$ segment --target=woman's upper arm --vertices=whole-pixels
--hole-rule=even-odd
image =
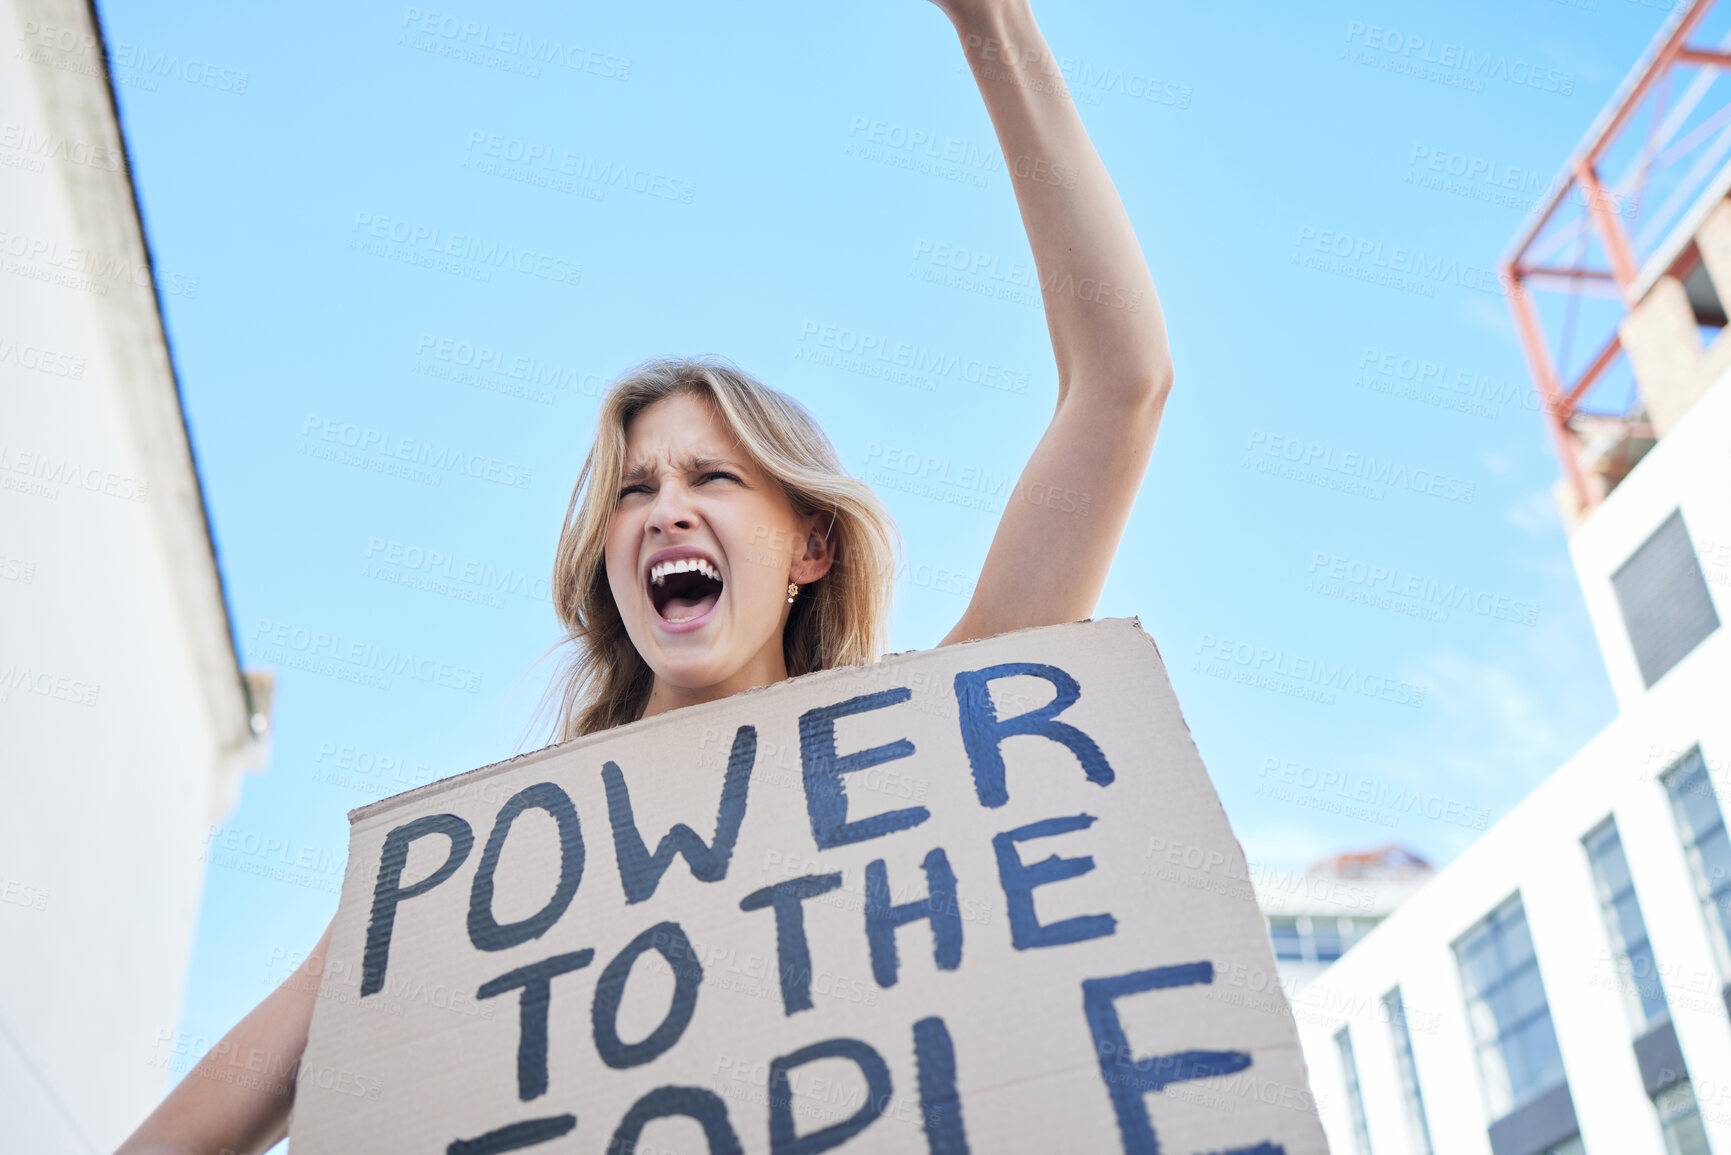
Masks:
[[[1169,384],[1166,379],[1116,392],[1068,388],[1057,411],[1010,494],[970,602],[959,623],[938,645],[983,638],[1018,629],[1091,618],[1151,456]]]

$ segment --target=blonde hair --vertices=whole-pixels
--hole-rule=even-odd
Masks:
[[[798,516],[828,511],[832,517],[826,532],[835,561],[826,576],[801,588],[783,633],[784,658],[789,677],[827,668],[875,662],[884,651],[899,540],[893,519],[869,485],[845,473],[835,449],[810,413],[794,399],[765,385],[722,358],[653,359],[623,374],[602,397],[595,438],[573,491],[556,550],[551,597],[571,650],[548,693],[558,699],[552,740],[560,742],[640,719],[655,676],[628,636],[611,591],[605,564],[606,539],[625,465],[629,422],[659,400],[684,393],[704,398],[757,466],[779,483]]]

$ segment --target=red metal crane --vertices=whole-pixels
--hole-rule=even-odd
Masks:
[[[1702,219],[1731,189],[1731,84],[1718,83],[1731,67],[1731,34],[1712,47],[1689,43],[1694,36],[1714,31],[1731,16],[1731,6],[1712,21],[1721,0],[1685,0],[1667,21],[1521,228],[1499,265],[1514,321],[1554,444],[1581,514],[1591,510],[1620,478],[1620,473],[1593,484],[1583,463],[1583,433],[1645,448],[1655,436],[1638,398],[1608,410],[1585,405],[1596,386],[1606,382],[1624,354],[1617,326],[1663,274],[1683,278],[1700,324],[1708,328],[1725,326],[1723,311],[1691,240]],[[1587,334],[1601,342],[1576,374],[1566,371],[1579,341],[1583,299],[1614,302],[1607,334]],[[1555,343],[1545,328],[1535,290],[1560,295],[1562,314]],[[1624,168],[1613,180],[1605,172],[1615,164]]]

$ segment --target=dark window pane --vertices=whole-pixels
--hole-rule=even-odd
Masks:
[[[1700,750],[1696,749],[1677,767],[1667,773],[1664,780],[1672,801],[1677,825],[1688,853],[1692,874],[1708,920],[1716,937],[1726,940],[1720,946],[1731,945],[1731,904],[1723,901],[1731,896],[1731,845],[1728,841],[1719,803],[1712,792],[1710,779]]]
[[[1493,1043],[1498,1036],[1498,1023],[1488,1004],[1479,1000],[1474,1000],[1467,1006],[1468,1018],[1475,1039]]]
[[[1520,1047],[1526,1061],[1528,1082],[1517,1094],[1549,1086],[1562,1076],[1562,1066],[1552,1024],[1548,1014],[1523,1027],[1518,1035]]]
[[[1645,941],[1647,935],[1642,914],[1633,890],[1627,892],[1615,902],[1613,908],[1614,920],[1611,927],[1620,935],[1620,944],[1626,950]]]
[[[1711,1155],[1702,1120],[1698,1111],[1682,1119],[1678,1120],[1665,1130],[1668,1155]]]
[[[1717,903],[1711,905],[1708,911],[1710,919],[1717,919],[1719,932],[1725,939],[1728,947],[1731,947],[1731,890],[1722,895]]]
[[[1696,1098],[1690,1081],[1684,1080],[1660,1092],[1653,1100],[1660,1122],[1668,1155],[1710,1155]]]
[[[1303,957],[1299,935],[1294,920],[1290,918],[1275,918],[1269,920],[1271,938],[1277,959],[1296,960]]]
[[[1520,1018],[1517,993],[1508,983],[1504,983],[1484,996],[1484,1003],[1490,1010],[1496,1025],[1496,1029],[1499,1034],[1507,1033],[1515,1026]]]
[[[1661,987],[1654,972],[1654,960],[1643,917],[1614,821],[1608,820],[1583,840],[1588,850],[1607,932],[1619,972],[1619,985],[1637,1029],[1643,1029],[1666,1007]]]
[[[1495,981],[1502,972],[1494,950],[1487,941],[1471,955],[1464,956],[1461,960],[1461,967],[1466,986],[1470,994],[1479,994]]]
[[[1722,825],[1697,844],[1705,887],[1710,894],[1722,890],[1731,879],[1731,838],[1727,834],[1726,828]]]
[[[1528,1096],[1558,1084],[1563,1075],[1542,980],[1518,893],[1455,943],[1455,949],[1463,983],[1469,990],[1465,1008],[1474,1039],[1481,1078],[1491,1116],[1499,1117]],[[1495,949],[1486,949],[1487,937]]]
[[[1629,955],[1631,973],[1626,979],[1637,992],[1644,1026],[1666,1008],[1661,981],[1657,973],[1650,944],[1644,942]]]
[[[1680,510],[1673,512],[1612,576],[1612,583],[1645,686],[1650,687],[1716,629],[1720,623]]]
[[[1607,823],[1588,835],[1583,841],[1588,851],[1589,856],[1597,860],[1606,847],[1617,842],[1617,832],[1614,824]]]
[[[1600,896],[1602,901],[1612,901],[1629,891],[1632,886],[1626,860],[1619,843],[1613,843],[1610,851],[1594,860],[1600,883]]]
[[[1517,1100],[1526,1095],[1533,1085],[1532,1067],[1526,1050],[1518,1033],[1504,1035],[1500,1041],[1499,1047],[1507,1072],[1511,1095]]]
[[[1485,1092],[1492,1116],[1500,1116],[1508,1111],[1513,1102],[1512,1086],[1504,1059],[1503,1051],[1496,1044],[1479,1049],[1478,1055]]]
[[[1398,987],[1384,996],[1384,1005],[1388,1013],[1392,1038],[1399,1070],[1409,1145],[1413,1155],[1433,1155],[1433,1149],[1420,1085],[1412,1052],[1410,1034],[1406,1020],[1403,1000]]]
[[[1354,1129],[1355,1144],[1359,1155],[1372,1155],[1365,1114],[1350,1034],[1347,1028],[1343,1028],[1334,1036],[1342,1066]]]
[[[1546,998],[1537,967],[1528,967],[1512,978],[1505,988],[1509,998],[1510,1014],[1505,1026],[1512,1026],[1546,1009]]]
[[[1501,938],[1502,960],[1505,969],[1510,970],[1533,958],[1534,951],[1523,910],[1517,920],[1511,920],[1502,930]]]
[[[1687,841],[1695,842],[1715,828],[1723,825],[1720,809],[1705,767],[1698,762],[1694,770],[1681,772],[1671,783],[1671,791]]]

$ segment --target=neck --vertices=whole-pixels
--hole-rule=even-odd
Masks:
[[[747,690],[774,684],[788,678],[778,634],[773,643],[733,674],[717,683],[696,687],[679,686],[667,682],[657,674],[641,718],[647,718],[679,708],[722,699]]]

